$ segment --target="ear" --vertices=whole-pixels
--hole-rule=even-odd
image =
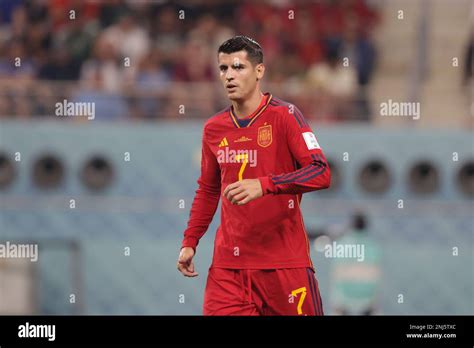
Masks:
[[[256,65],[256,67],[257,81],[262,79],[264,75],[265,69],[265,67],[263,63]]]

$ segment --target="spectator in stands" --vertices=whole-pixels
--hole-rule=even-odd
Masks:
[[[328,50],[327,57],[325,61],[321,63],[317,63],[310,67],[307,77],[308,90],[315,99],[314,104],[314,108],[310,111],[322,122],[331,122],[344,120],[350,113],[350,108],[356,94],[357,88],[357,79],[355,70],[351,65],[344,66],[339,53],[339,49],[336,47]]]
[[[90,55],[94,41],[94,39],[99,33],[98,21],[92,20],[88,20],[78,9],[76,19],[69,22],[62,31],[57,34],[55,38],[55,45],[59,46],[66,50],[70,55],[75,64],[79,67]]]
[[[70,101],[82,103],[94,103],[95,113],[94,121],[104,121],[111,120],[115,121],[120,120],[125,120],[129,115],[128,105],[123,95],[112,91],[108,91],[100,88],[102,84],[100,75],[95,70],[94,75],[88,77],[91,79],[90,83],[81,85],[81,88],[75,93],[73,95]],[[82,122],[85,122],[86,118],[75,117],[71,120]]]
[[[295,46],[295,51],[300,62],[301,69],[304,71],[312,65],[323,61],[325,53],[324,44],[321,39],[320,33],[317,25],[312,20],[312,19],[308,13],[303,13],[298,16],[298,20],[295,23],[295,31],[291,41]],[[311,32],[311,36],[307,34]]]
[[[281,36],[282,26],[280,16],[278,13],[268,13],[266,20],[262,23],[262,27],[261,34],[257,38],[258,42],[265,48],[265,58],[267,67],[269,71],[273,70],[273,63],[282,55],[283,51],[283,44]]]
[[[160,116],[160,111],[164,106],[171,81],[170,73],[163,67],[161,53],[158,49],[155,49],[146,56],[142,58],[136,75],[134,85],[130,92],[134,97],[131,101],[135,118],[156,118]]]
[[[358,20],[355,16],[347,19],[347,24],[344,30],[340,44],[341,56],[348,59],[349,64],[356,68],[358,87],[353,110],[354,114],[350,115],[352,119],[363,120],[369,120],[371,112],[370,110],[366,88],[369,83],[375,68],[376,54],[375,47],[368,37],[362,35],[362,30],[358,24]]]
[[[13,13],[16,8],[21,6],[23,2],[23,0],[4,0],[0,1],[0,24],[7,24],[11,23]]]
[[[252,1],[220,3],[214,0],[204,0],[184,6],[185,20],[178,18],[180,8],[167,3],[137,2],[126,0],[89,1],[73,0],[29,1],[18,0],[1,0],[0,8],[0,92],[4,99],[8,93],[10,102],[2,102],[2,108],[11,108],[12,115],[22,108],[42,113],[49,109],[38,91],[44,91],[46,99],[55,94],[66,97],[77,94],[77,89],[110,93],[125,93],[130,96],[135,115],[150,116],[155,106],[146,103],[145,112],[141,112],[137,98],[144,89],[140,86],[154,85],[166,75],[174,82],[172,88],[168,88],[159,112],[175,118],[178,105],[192,105],[187,111],[187,116],[201,117],[217,107],[221,99],[212,86],[216,72],[211,65],[213,53],[218,44],[237,32],[257,37],[267,49],[267,65],[274,67],[268,83],[276,83],[275,89],[282,97],[288,96],[300,105],[308,118],[324,116],[327,120],[342,119],[352,114],[351,107],[358,104],[348,104],[344,101],[352,94],[349,73],[330,68],[335,45],[342,50],[341,54],[349,56],[357,72],[356,79],[361,87],[369,83],[375,60],[373,47],[369,39],[371,31],[377,21],[377,13],[363,0],[325,0],[316,2]],[[1,92],[8,84],[2,85],[2,80],[13,78],[19,83],[20,76],[24,81],[33,79],[81,82],[68,84],[72,88],[58,88],[56,83],[41,82],[44,87],[30,89],[35,96],[30,97],[26,90]],[[145,64],[143,59],[155,57],[155,47],[159,53],[159,67]],[[301,80],[311,80],[314,88],[307,94]],[[349,31],[352,16],[359,25],[356,33]],[[11,61],[21,56],[21,69],[13,69]],[[194,88],[188,83],[205,83],[206,88]],[[311,111],[320,93],[321,105]],[[150,69],[155,70],[148,79],[142,74]],[[16,105],[16,103],[33,104],[29,107]],[[336,77],[333,82],[322,75]],[[369,114],[363,111],[356,114]]]
[[[0,78],[15,78],[16,81],[33,78],[35,74],[35,69],[32,60],[25,54],[26,50],[25,45],[20,41],[11,41],[5,44],[4,44],[0,53]]]
[[[194,37],[188,39],[182,50],[174,70],[174,81],[186,83],[178,85],[172,92],[171,98],[177,102],[177,105],[173,103],[169,106],[177,110],[178,105],[187,105],[186,118],[195,117],[201,117],[201,113],[213,113],[215,91],[208,88],[203,88],[203,83],[213,85],[214,73],[212,64],[217,59],[211,52],[209,44],[204,37]]]
[[[157,48],[162,52],[162,60],[165,68],[172,72],[174,65],[178,58],[180,50],[184,40],[184,36],[182,32],[183,28],[182,21],[179,20],[176,15],[177,11],[171,7],[164,7],[156,14],[156,18],[152,22],[151,35],[152,45]]]
[[[113,120],[124,119],[128,114],[128,107],[123,96],[123,75],[124,77],[123,67],[120,63],[113,45],[101,36],[97,40],[94,47],[94,58],[89,60],[84,63],[81,71],[80,86],[80,90],[74,96],[74,102],[95,102],[96,120]]]
[[[99,37],[95,42],[93,58],[88,60],[83,64],[80,76],[82,86],[87,86],[88,89],[97,90],[103,90],[109,92],[120,92],[121,90],[123,79],[123,65],[121,65],[114,47],[110,42],[102,37]]]
[[[336,240],[337,245],[344,248],[348,246],[353,250],[358,250],[362,251],[362,255],[344,255],[344,257],[334,257],[331,273],[332,288],[330,292],[331,296],[331,304],[334,309],[334,314],[347,315],[371,315],[376,313],[377,309],[377,296],[381,278],[380,261],[381,255],[379,247],[368,233],[366,215],[357,212],[352,219],[352,228],[347,234]]]
[[[76,60],[73,60],[69,51],[63,47],[57,47],[49,51],[47,58],[46,64],[42,66],[39,70],[38,74],[38,78],[46,80],[76,80],[79,78],[80,68],[80,61]]]
[[[228,27],[221,22],[214,16],[208,13],[206,13],[197,19],[195,27],[189,32],[188,39],[197,38],[205,38],[208,43],[209,48],[213,53],[217,50],[221,43],[230,37],[234,36],[235,32],[229,27]],[[216,70],[215,78],[219,77]]]
[[[6,29],[5,38],[7,40],[24,41],[28,33],[28,21],[27,14],[26,10],[24,6],[15,6],[11,11],[10,17],[10,21],[8,26],[3,27]]]
[[[357,73],[357,80],[360,86],[366,86],[369,82],[375,67],[376,54],[374,44],[368,39],[370,38],[362,36],[362,31],[358,24],[356,17],[352,17],[347,20],[347,25],[344,29],[342,39],[339,44],[342,57],[347,57],[351,65],[355,66]]]
[[[139,26],[135,18],[130,14],[123,14],[120,18],[117,24],[112,25],[105,30],[102,35],[102,39],[116,52],[117,58],[121,61],[120,65],[124,66],[128,78],[133,79],[139,64],[143,57],[149,52],[150,46],[150,42],[148,34],[143,28]]]
[[[208,82],[212,81],[214,73],[211,64],[211,59],[210,48],[204,37],[200,38],[196,37],[187,41],[182,50],[174,71],[174,77],[177,81],[192,82]]]
[[[129,9],[126,3],[122,0],[108,0],[105,2],[101,3],[98,16],[101,28],[105,28],[117,23],[121,16],[126,13],[129,13]]]
[[[99,14],[99,9],[100,3],[97,1],[69,0],[50,0],[43,3],[47,6],[48,14],[48,18],[47,18],[50,29],[55,36],[69,26],[71,22],[80,19],[85,22],[97,19]]]

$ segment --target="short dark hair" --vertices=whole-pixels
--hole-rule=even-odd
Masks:
[[[243,50],[247,52],[248,59],[255,65],[263,63],[263,52],[261,47],[259,43],[251,38],[246,36],[240,35],[239,36],[235,36],[227,40],[218,47],[218,53],[224,53],[228,54],[236,52]]]

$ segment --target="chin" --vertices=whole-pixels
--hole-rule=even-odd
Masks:
[[[235,94],[228,94],[228,99],[232,101],[237,101],[242,99],[240,95],[233,93]]]

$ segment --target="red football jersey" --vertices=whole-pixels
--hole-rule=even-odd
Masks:
[[[211,222],[222,196],[221,223],[217,231],[214,246],[213,267],[237,269],[268,269],[313,267],[310,257],[310,248],[299,205],[302,193],[327,188],[330,184],[330,169],[313,132],[301,113],[294,105],[277,99],[266,93],[262,98],[261,104],[253,114],[243,119],[238,119],[230,107],[210,118],[204,125],[202,145],[201,174],[182,245],[195,248]],[[264,195],[244,205],[234,205],[221,194],[228,185],[242,179],[260,179]]]

